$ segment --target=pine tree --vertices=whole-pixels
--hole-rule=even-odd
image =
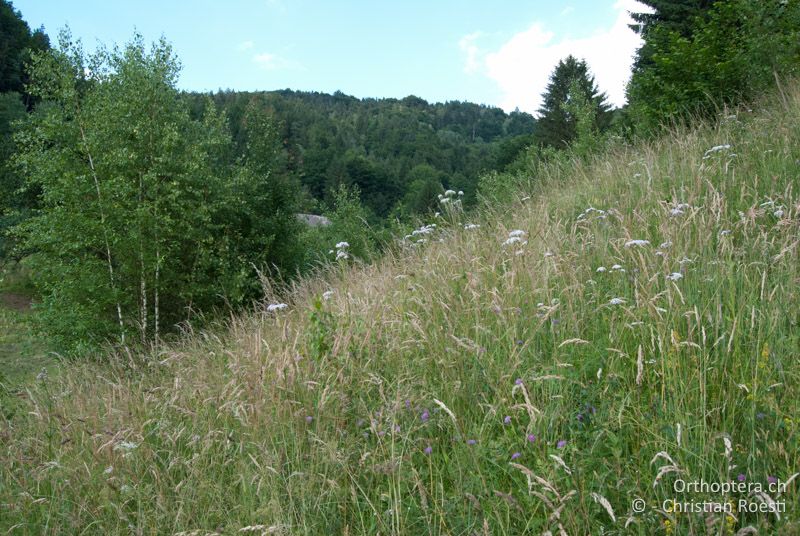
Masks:
[[[541,145],[558,148],[564,148],[577,138],[578,118],[570,112],[569,101],[577,97],[581,97],[592,106],[594,118],[593,127],[598,131],[604,131],[610,124],[612,116],[610,110],[611,106],[607,103],[605,94],[600,92],[589,72],[586,62],[570,55],[558,63],[550,77],[550,81],[543,96],[543,105],[538,111],[540,115],[536,127],[536,142]]]

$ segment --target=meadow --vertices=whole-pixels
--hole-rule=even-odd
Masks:
[[[468,216],[455,210],[419,230],[371,265],[345,259],[286,288],[268,288],[264,306],[203,332],[186,327],[181,340],[146,352],[124,352],[66,364],[16,395],[21,408],[0,420],[0,532],[7,534],[728,534],[795,534],[800,530],[797,475],[800,456],[800,328],[800,202],[797,194],[800,165],[800,90],[793,84],[747,109],[720,112],[718,121],[694,126],[645,144],[615,146],[589,159],[562,159],[509,178],[514,195]]]

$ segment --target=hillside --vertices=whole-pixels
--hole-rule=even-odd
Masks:
[[[243,316],[212,332],[186,331],[184,342],[150,355],[118,355],[109,360],[73,363],[19,395],[21,408],[0,429],[0,531],[11,534],[321,534],[792,534],[798,532],[800,294],[798,167],[800,160],[800,90],[795,88],[745,112],[721,114],[720,123],[681,131],[651,144],[616,148],[588,163],[562,161],[519,175],[516,198],[472,218],[421,231],[428,243],[402,247],[372,265],[338,265],[320,277],[303,279],[266,303],[288,302],[286,309]],[[707,483],[738,483],[750,490],[725,493],[679,487],[702,480]],[[737,505],[729,512],[681,513],[677,503]],[[738,507],[740,500],[750,506],[773,505],[774,513],[748,513]]]
[[[508,114],[499,108],[465,102],[430,103],[413,95],[402,99],[360,99],[338,92],[334,94],[283,90],[267,92],[220,91],[209,96],[218,108],[226,113],[234,140],[242,153],[250,141],[246,131],[246,109],[251,104],[268,112],[274,121],[284,154],[286,172],[297,179],[312,200],[330,203],[339,185],[358,186],[363,203],[378,217],[384,218],[392,213],[411,214],[426,213],[436,206],[436,196],[444,187],[464,191],[470,201],[474,200],[478,177],[483,170],[501,169],[512,160],[521,149],[532,141],[536,121],[530,114],[517,111]],[[190,94],[196,110],[202,109],[206,95]]]

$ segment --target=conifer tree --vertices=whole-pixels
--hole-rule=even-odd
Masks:
[[[578,118],[571,113],[568,104],[571,98],[581,97],[592,106],[594,118],[594,128],[599,131],[603,131],[610,125],[611,119],[610,105],[606,102],[606,95],[600,92],[589,72],[586,62],[570,55],[565,59],[560,61],[551,75],[549,83],[544,94],[542,107],[538,110],[540,117],[537,123],[536,140],[540,145],[558,148],[565,148],[577,137]]]

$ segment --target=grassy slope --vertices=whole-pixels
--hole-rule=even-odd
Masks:
[[[32,289],[22,284],[23,278],[19,267],[9,268],[0,265],[0,395],[12,393],[31,381],[43,369],[53,370],[55,362],[52,356],[48,356],[46,345],[36,334],[29,321],[29,317]],[[0,398],[0,413],[11,401]]]
[[[747,482],[767,484],[768,476],[787,481],[798,469],[800,258],[800,208],[797,193],[800,152],[800,91],[782,101],[714,127],[685,132],[649,146],[617,150],[590,165],[551,167],[534,180],[534,196],[488,212],[479,230],[448,232],[421,249],[298,285],[288,298],[294,305],[282,314],[245,317],[217,333],[199,333],[151,358],[121,358],[116,365],[77,364],[32,391],[27,414],[2,423],[0,451],[0,530],[18,534],[63,533],[236,533],[240,528],[295,534],[517,534],[564,530],[568,533],[727,534],[751,525],[766,533],[798,531],[797,480],[780,496],[789,511],[783,514],[679,514],[662,510],[664,499],[724,501],[740,495],[672,492],[673,480],[727,482],[742,474]],[[502,247],[510,229],[526,229],[529,242],[522,248]],[[643,514],[630,509],[636,496],[647,501]],[[706,150],[721,143],[733,146],[703,159]],[[329,283],[336,290],[330,301],[317,301]],[[624,247],[632,239],[648,239],[652,245]],[[578,219],[589,206],[607,211]],[[677,203],[689,203],[681,215],[669,215]],[[675,271],[684,277],[673,282],[665,277]]]

